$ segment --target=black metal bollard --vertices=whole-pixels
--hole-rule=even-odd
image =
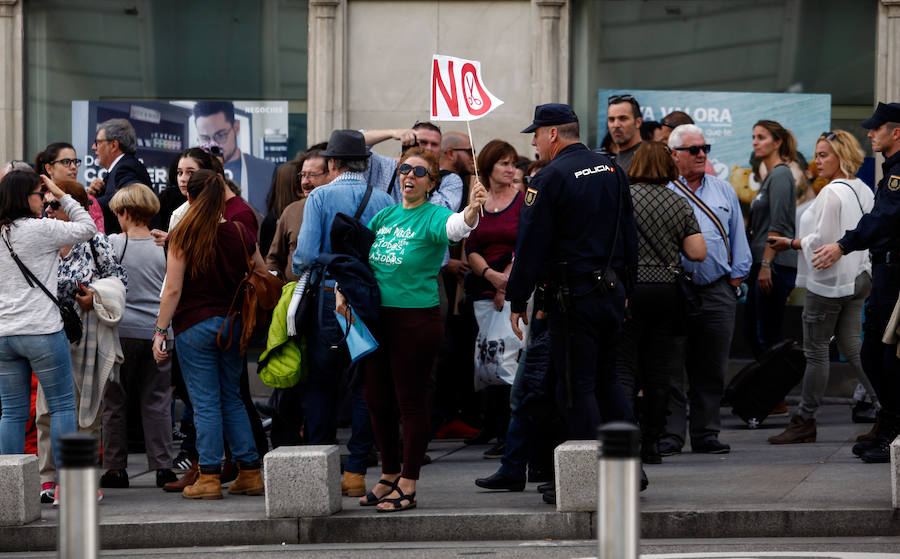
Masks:
[[[638,559],[640,531],[639,524],[640,445],[640,429],[631,423],[623,422],[613,422],[602,425],[598,430],[599,447],[598,452],[599,465],[598,524],[598,559]]]
[[[58,531],[58,557],[64,559],[94,559],[98,557],[99,543],[97,489],[97,464],[99,443],[94,437],[83,434],[73,434],[61,437],[60,454],[56,459],[59,466],[59,487],[60,497]]]

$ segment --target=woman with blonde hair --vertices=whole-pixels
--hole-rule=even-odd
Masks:
[[[830,180],[800,219],[797,238],[779,236],[769,237],[768,244],[773,251],[783,252],[792,249],[801,252],[798,259],[797,285],[807,289],[803,313],[804,352],[807,362],[802,384],[801,403],[785,432],[767,439],[772,444],[814,442],[817,436],[815,414],[822,402],[829,375],[829,347],[832,334],[836,338],[839,351],[851,366],[859,379],[868,383],[860,359],[862,309],[871,287],[871,266],[867,250],[852,252],[844,256],[833,266],[824,270],[815,269],[811,264],[815,249],[838,240],[846,230],[854,229],[862,216],[871,211],[874,204],[874,196],[870,188],[854,175],[863,163],[864,154],[854,136],[842,129],[823,133],[815,145],[815,161],[820,176]]]
[[[158,363],[168,357],[165,341],[170,322],[174,330],[179,360],[195,415],[200,474],[196,482],[183,489],[183,497],[198,499],[222,499],[220,474],[224,452],[223,431],[240,470],[237,478],[228,489],[231,494],[261,495],[264,490],[258,454],[246,409],[241,401],[240,386],[242,360],[239,351],[240,319],[235,317],[231,328],[222,328],[240,282],[248,270],[243,254],[245,250],[252,252],[257,266],[265,267],[255,247],[255,233],[236,221],[227,221],[222,217],[226,210],[226,186],[222,176],[210,170],[197,170],[192,175],[186,187],[190,205],[183,219],[169,236],[165,287],[159,309],[153,341],[153,354]]]

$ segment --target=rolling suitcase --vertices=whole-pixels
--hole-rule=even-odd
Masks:
[[[803,377],[806,363],[801,344],[789,339],[778,343],[762,355],[759,360],[747,365],[734,377],[725,390],[725,397],[732,406],[732,413],[746,422],[749,428],[754,429],[762,423],[773,409]]]

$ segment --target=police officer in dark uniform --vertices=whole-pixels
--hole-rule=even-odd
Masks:
[[[545,305],[549,313],[552,358],[557,378],[556,388],[557,402],[569,440],[594,440],[600,423],[617,420],[634,421],[631,408],[613,370],[615,336],[623,321],[626,305],[626,289],[637,266],[637,235],[626,175],[605,156],[591,151],[579,141],[579,121],[569,105],[546,104],[536,107],[533,124],[522,133],[534,133],[533,143],[541,159],[549,160],[549,164],[535,175],[527,189],[520,217],[515,258],[507,286],[506,297],[511,303],[513,329],[521,339],[520,320],[527,324],[526,303],[538,280],[550,280]]]
[[[874,151],[883,153],[885,160],[882,166],[884,176],[878,184],[873,210],[862,217],[854,230],[848,231],[838,241],[816,249],[813,264],[817,269],[827,269],[844,254],[857,250],[870,249],[872,261],[872,288],[865,310],[864,340],[861,350],[861,358],[864,369],[882,405],[875,439],[854,445],[853,452],[864,461],[871,463],[890,462],[889,445],[900,432],[900,361],[896,354],[896,346],[882,343],[882,337],[900,291],[900,103],[879,103],[873,116],[861,124],[868,132]]]

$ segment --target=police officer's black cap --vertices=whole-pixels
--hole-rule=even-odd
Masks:
[[[319,153],[321,157],[341,159],[362,159],[370,157],[370,154],[366,147],[365,139],[362,133],[357,130],[334,130],[331,135],[325,150]]]
[[[543,126],[560,125],[579,121],[572,108],[568,104],[552,103],[536,106],[535,110],[533,123],[521,132],[524,133],[530,133]]]
[[[891,122],[900,123],[900,103],[883,103],[879,102],[873,116],[865,121],[861,122],[861,127],[868,129],[875,129],[887,122]]]

